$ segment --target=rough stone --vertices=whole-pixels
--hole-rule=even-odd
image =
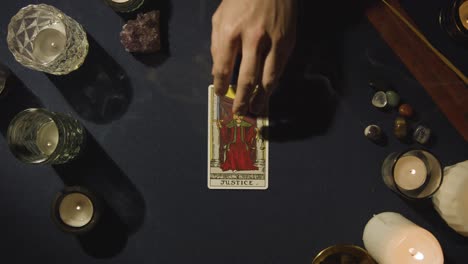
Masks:
[[[160,25],[160,12],[155,10],[144,14],[138,14],[136,20],[130,20],[124,25],[121,33],[120,34],[121,42],[125,48],[127,52],[143,53],[147,53],[156,52],[160,50],[161,46]]]

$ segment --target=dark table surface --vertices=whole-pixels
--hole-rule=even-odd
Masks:
[[[74,18],[86,28],[91,41],[90,54],[82,68],[68,76],[57,77],[26,69],[14,60],[6,45],[6,30],[9,19],[23,6],[38,2],[34,0],[8,0],[2,2],[0,21],[0,59],[18,78],[0,100],[0,123],[3,133],[13,113],[27,107],[42,106],[53,111],[70,113],[82,121],[91,136],[86,156],[67,166],[35,166],[22,164],[12,156],[4,139],[0,140],[0,222],[2,229],[0,244],[1,263],[271,263],[310,263],[319,250],[334,244],[347,243],[362,245],[362,230],[373,214],[386,211],[398,212],[432,232],[442,244],[447,263],[468,263],[468,239],[459,236],[446,225],[432,208],[429,202],[414,204],[401,199],[384,185],[379,173],[381,162],[389,153],[417,146],[400,143],[391,134],[395,111],[379,112],[369,103],[373,93],[367,84],[370,79],[378,78],[392,85],[418,112],[418,121],[428,123],[435,135],[429,149],[438,156],[444,166],[468,159],[467,145],[424,91],[362,16],[352,21],[344,16],[338,16],[344,24],[314,18],[331,14],[326,7],[300,19],[297,46],[280,88],[271,101],[270,158],[270,188],[265,191],[216,191],[207,189],[207,87],[211,82],[210,31],[212,14],[219,2],[209,0],[187,1],[158,1],[155,5],[162,11],[162,26],[165,39],[163,52],[157,55],[133,56],[124,51],[118,37],[125,19],[98,0],[44,0]],[[103,197],[111,212],[100,232],[79,238],[62,232],[54,225],[50,215],[52,200],[65,185],[84,184]],[[363,130],[370,122],[380,125],[389,136],[387,146],[374,145],[363,136]],[[119,99],[114,109],[104,103],[114,96]]]

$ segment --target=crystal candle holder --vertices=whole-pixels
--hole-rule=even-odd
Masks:
[[[444,168],[444,181],[440,188],[432,199],[435,209],[450,227],[463,236],[468,237],[468,164],[468,160],[449,167]]]
[[[89,46],[85,32],[83,28],[80,24],[57,9],[55,7],[43,4],[37,5],[29,5],[21,9],[11,20],[8,26],[8,33],[7,40],[8,46],[17,61],[23,65],[31,69],[45,72],[56,75],[62,75],[67,74],[79,68],[83,63],[87,55]]]
[[[422,199],[430,197],[438,190],[442,182],[443,175],[440,163],[434,155],[425,150],[413,149],[399,153],[392,153],[386,157],[382,165],[381,171],[384,183],[392,190],[403,197],[411,199]]]
[[[0,94],[2,93],[5,87],[6,83],[6,81],[10,73],[8,69],[7,68],[0,65]]]
[[[134,11],[142,6],[145,0],[104,0],[111,8],[118,12],[130,12]]]
[[[63,114],[50,112],[43,109],[31,108],[23,111],[16,115],[10,123],[7,133],[7,137],[8,143],[12,152],[16,158],[25,163],[38,164],[60,164],[65,163],[77,157],[83,146],[85,135],[84,129],[78,121],[71,117]]]
[[[92,230],[96,225],[100,219],[101,213],[100,203],[96,196],[88,190],[80,186],[74,186],[72,187],[67,187],[56,195],[52,205],[52,218],[56,225],[64,232],[76,234],[82,234]]]

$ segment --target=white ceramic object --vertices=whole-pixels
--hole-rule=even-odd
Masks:
[[[444,169],[444,179],[440,188],[433,197],[433,203],[435,208],[448,225],[457,232],[463,236],[468,237],[468,160],[463,162],[462,162]]]

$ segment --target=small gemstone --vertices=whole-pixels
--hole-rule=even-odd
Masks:
[[[431,129],[425,126],[421,125],[419,125],[416,129],[413,134],[413,139],[417,142],[421,144],[425,144],[429,141],[431,134]]]
[[[399,103],[400,99],[400,96],[394,91],[387,91],[386,93],[388,104],[393,107],[397,107]]]
[[[413,114],[413,108],[408,104],[402,104],[402,106],[401,104],[399,108],[398,111],[399,109],[399,114],[405,117],[411,117]]]
[[[376,125],[370,125],[366,127],[364,131],[364,135],[369,139],[373,141],[378,141],[382,136],[382,131],[380,127]]]
[[[401,140],[401,139],[405,139],[407,136],[408,130],[408,126],[406,120],[402,117],[398,117],[395,119],[394,128],[394,133],[395,137]]]
[[[388,103],[386,93],[382,91],[379,91],[375,93],[372,99],[372,105],[378,108],[382,108],[386,107],[387,103]]]
[[[134,52],[147,53],[156,52],[160,50],[161,43],[160,28],[160,11],[152,11],[144,14],[138,14],[136,20],[130,20],[123,26],[123,30],[120,34],[121,42],[125,48],[129,52]]]

